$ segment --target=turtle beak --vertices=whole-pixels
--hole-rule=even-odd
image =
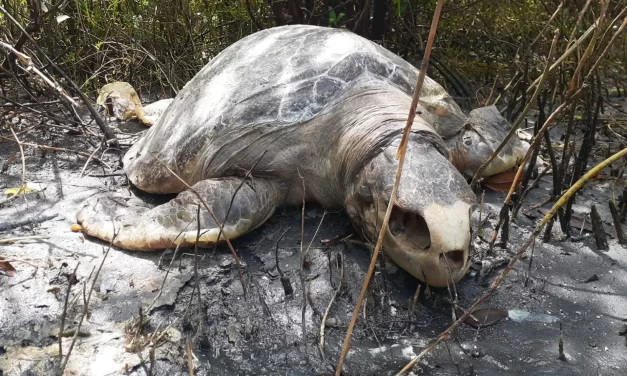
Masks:
[[[444,287],[454,284],[464,277],[469,265],[470,224],[469,215],[472,206],[459,200],[452,205],[443,205],[433,204],[427,207],[421,215],[410,210],[405,210],[398,205],[394,205],[384,244],[385,252],[395,263],[422,281],[436,287]]]
[[[456,283],[464,276],[469,266],[470,216],[476,197],[461,174],[438,149],[428,142],[413,141],[409,143],[402,175],[383,244],[385,253],[399,266],[417,278],[435,287],[443,287]],[[397,148],[393,144],[375,158],[360,172],[358,185],[352,200],[347,200],[346,208],[354,223],[369,239],[376,239],[389,201],[394,181],[397,162],[395,157]]]

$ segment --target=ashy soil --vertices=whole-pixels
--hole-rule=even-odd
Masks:
[[[26,180],[33,191],[0,207],[0,255],[15,268],[15,273],[0,267],[0,375],[55,375],[59,365],[59,328],[64,310],[66,319],[61,341],[63,354],[68,354],[74,334],[78,335],[64,372],[68,375],[188,375],[190,363],[196,375],[331,375],[370,259],[369,248],[354,234],[348,219],[344,213],[328,213],[314,204],[305,207],[304,241],[301,245],[301,208],[286,208],[277,212],[263,227],[233,242],[243,268],[242,281],[228,248],[186,250],[146,253],[123,251],[71,230],[77,208],[86,199],[98,193],[116,191],[134,195],[123,176],[80,176],[87,159],[71,153],[51,152],[25,146]],[[605,172],[585,187],[574,207],[576,217],[585,219],[593,202],[598,207],[609,239],[609,251],[598,251],[592,234],[574,220],[583,230],[574,228],[572,237],[565,239],[556,223],[551,242],[537,241],[484,307],[507,311],[508,317],[491,326],[478,329],[464,323],[452,339],[436,348],[413,371],[416,375],[627,375],[627,349],[624,333],[627,316],[627,249],[618,243],[607,201],[621,195],[626,182]],[[466,309],[486,290],[533,228],[542,212],[531,207],[546,200],[551,190],[551,174],[540,179],[510,229],[509,242],[482,257],[477,256],[469,273],[454,290],[427,288],[389,262],[381,260],[360,315],[344,370],[346,375],[394,375],[453,322],[452,301]],[[91,150],[81,137],[43,124],[25,132],[34,122],[18,113],[12,123],[21,140],[87,152]],[[492,215],[480,229],[479,210],[473,216],[476,254],[485,252],[505,194],[487,191],[481,216]],[[20,186],[22,165],[17,144],[0,139],[0,190]],[[116,153],[99,155],[107,168],[91,160],[85,171],[86,175],[109,174],[118,165]],[[594,160],[604,157],[608,144],[616,150],[614,135],[599,132]],[[129,134],[144,130],[133,122],[111,125]],[[300,271],[301,249],[308,249],[304,270]],[[68,301],[64,309],[69,280],[75,270]],[[144,199],[157,204],[162,198],[140,195]],[[613,99],[614,104],[627,108],[625,99]],[[328,309],[321,342],[321,320]],[[13,138],[7,129],[1,129],[1,136]],[[5,239],[35,237],[8,243]],[[420,286],[417,304],[411,301]],[[564,358],[559,360],[561,340]],[[79,332],[77,326],[86,310]],[[553,138],[559,140],[559,126]]]

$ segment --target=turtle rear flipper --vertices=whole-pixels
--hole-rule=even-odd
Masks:
[[[188,190],[181,193],[173,200],[150,209],[140,205],[129,204],[129,197],[105,195],[93,197],[84,204],[77,214],[78,221],[82,226],[85,234],[110,242],[113,238],[113,245],[131,250],[150,251],[168,248],[172,246],[192,247],[199,235],[199,245],[204,246],[215,244],[220,230],[218,225],[198,198],[192,191]],[[220,241],[226,237],[232,239],[247,233],[261,225],[270,217],[281,202],[283,197],[281,189],[273,181],[255,178],[247,180],[242,185],[242,178],[232,177],[228,178],[203,180],[191,187],[204,199],[220,222],[225,222]],[[197,213],[200,213],[200,231],[198,231]],[[224,220],[228,211],[228,219]]]

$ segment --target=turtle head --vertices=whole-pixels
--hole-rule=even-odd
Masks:
[[[448,139],[449,146],[453,152],[453,163],[465,176],[472,177],[482,164],[488,160],[511,129],[511,125],[500,113],[494,105],[474,109],[471,113],[459,136]],[[491,176],[508,170],[516,166],[524,157],[527,149],[515,134],[482,173],[483,177]]]
[[[408,143],[402,175],[383,244],[384,251],[397,265],[424,282],[437,287],[444,287],[460,280],[465,274],[469,265],[470,217],[476,198],[464,178],[449,161],[446,150],[441,145],[422,138],[415,138]],[[367,238],[376,241],[391,195],[398,163],[396,156],[399,142],[394,142],[364,166],[348,189],[345,206],[354,226]]]

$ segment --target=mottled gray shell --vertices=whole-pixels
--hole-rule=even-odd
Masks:
[[[168,110],[126,156],[143,149],[158,150],[160,157],[169,164],[184,169],[195,162],[207,141],[241,135],[244,127],[254,133],[262,125],[280,130],[301,124],[334,107],[330,106],[349,85],[359,85],[360,77],[368,75],[412,95],[419,71],[401,58],[376,44],[347,31],[303,25],[269,29],[249,36],[228,47],[208,64],[181,90]],[[421,95],[419,114],[443,137],[450,137],[462,128],[466,117],[459,107],[439,84],[426,76]]]

